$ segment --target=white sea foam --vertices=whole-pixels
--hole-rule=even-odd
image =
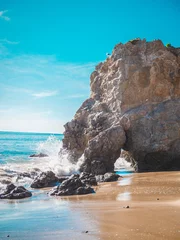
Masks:
[[[39,158],[35,157],[36,158],[30,158],[29,160],[21,162],[22,163],[8,163],[1,166],[1,169],[5,171],[7,173],[12,176],[12,182],[17,182],[17,174],[19,173],[26,172],[30,172],[34,170],[35,168],[40,170],[42,171],[46,171],[50,170],[52,171],[57,175],[69,175],[73,173],[77,173],[81,164],[82,163],[84,158],[83,159],[83,155],[76,164],[71,162],[70,160],[70,156],[68,152],[62,148],[62,141],[58,140],[55,136],[50,136],[46,141],[38,143],[36,147],[36,152],[39,153],[44,153],[48,155],[48,157]],[[23,180],[19,178],[18,182],[22,182],[23,181],[28,182],[29,178],[23,178]]]
[[[46,171],[50,170],[54,172],[57,176],[64,175],[69,175],[73,173],[77,173],[84,160],[84,155],[82,155],[78,162],[74,163],[70,161],[70,156],[69,152],[62,147],[62,141],[58,139],[58,138],[54,136],[50,136],[46,141],[39,142],[35,145],[31,143],[33,147],[32,148],[35,153],[43,153],[48,155],[48,157],[38,158],[38,157],[22,159],[22,161],[12,161],[13,157],[11,155],[11,160],[5,164],[0,165],[0,171],[3,170],[1,173],[7,175],[2,178],[11,178],[11,181],[15,183],[16,182],[22,183],[23,182],[28,183],[33,180],[27,177],[18,177],[18,173],[27,172],[37,171],[38,168],[41,171]],[[132,165],[123,158],[119,158],[115,164],[115,169],[119,169],[124,168],[129,169]]]
[[[120,158],[117,159],[114,165],[115,169],[119,169],[123,168],[127,169],[132,168],[131,165],[131,163],[126,161],[125,159],[120,157]]]

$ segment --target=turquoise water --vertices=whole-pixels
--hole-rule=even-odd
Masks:
[[[43,150],[44,152],[49,151],[44,149],[40,149],[40,146],[47,141],[48,141],[49,138],[53,138],[55,140],[62,140],[63,136],[62,134],[58,134],[34,133],[30,133],[10,132],[0,132],[0,164],[4,164],[12,162],[19,162],[28,161],[30,160],[29,155],[36,153],[39,151]]]
[[[91,236],[84,236],[83,232],[90,229],[92,233],[97,232],[98,226],[91,223],[91,220],[87,214],[85,210],[76,209],[77,206],[75,202],[61,199],[52,198],[43,193],[40,193],[36,196],[28,199],[18,200],[1,200],[0,207],[0,239],[6,239],[9,234],[9,239],[20,240],[41,240],[61,239],[65,240],[76,239],[92,239],[94,240],[98,238]]]
[[[11,239],[18,240],[44,240],[59,239],[68,240],[72,239],[77,240],[83,239],[92,240],[100,239],[94,236],[99,232],[98,225],[92,222],[89,214],[87,214],[86,209],[76,207],[83,204],[78,198],[74,200],[51,197],[47,195],[48,190],[34,190],[29,187],[29,182],[16,182],[14,176],[12,179],[15,184],[23,185],[30,190],[34,195],[30,198],[19,200],[0,200],[0,240],[8,239],[7,236]],[[62,142],[63,134],[57,134],[25,133],[5,132],[0,132],[0,172],[13,173],[25,171],[28,171],[35,167],[45,171],[49,169],[59,173],[65,172],[70,173],[75,170],[75,166],[70,163],[66,155],[59,157],[59,151],[62,146]],[[50,157],[44,158],[30,158],[29,155],[41,152],[46,153]],[[131,173],[124,171],[117,172],[121,175],[127,175]],[[87,230],[90,231],[87,235],[83,232]]]
[[[134,173],[134,171],[129,171],[125,169],[124,170],[116,171],[116,173],[122,176],[128,176]]]
[[[62,147],[62,142],[63,134],[53,134],[31,133],[7,132],[0,132],[0,169],[9,173],[22,172],[31,172],[34,168],[38,168],[43,171],[51,170],[58,174],[65,174],[73,172],[74,166],[68,161],[67,154],[63,154],[63,156],[59,157],[59,152]],[[31,158],[30,155],[37,153],[44,153],[48,155],[48,157],[42,158]]]
[[[28,182],[17,182],[12,177],[13,183],[23,185],[29,189],[34,195],[30,198],[19,200],[0,200],[0,240],[5,239],[9,236],[9,239],[22,240],[41,240],[49,239],[47,240],[56,239],[72,239],[72,235],[74,235],[74,239],[83,239],[83,232],[89,228],[89,219],[87,222],[87,216],[81,211],[72,210],[73,202],[48,196],[47,194],[48,190],[34,190],[30,188]],[[53,170],[57,170],[57,173],[66,167],[68,173],[72,166],[66,158],[62,159],[58,156],[59,151],[62,146],[62,141],[63,135],[61,134],[24,133],[14,132],[0,132],[0,170],[8,174],[11,173],[15,173],[19,171],[27,171],[35,166],[43,170],[51,169]],[[41,152],[46,153],[50,157],[44,158],[30,158],[29,155]],[[86,236],[86,239],[97,239],[92,236]],[[96,229],[98,226],[91,226],[91,229]],[[81,222],[77,220],[81,218]]]

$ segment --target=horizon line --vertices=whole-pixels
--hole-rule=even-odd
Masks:
[[[32,133],[37,134],[56,134],[63,135],[63,133],[61,133],[53,132],[55,133],[51,132],[38,132],[24,131],[16,131],[4,130],[0,130],[0,134],[2,132],[15,133],[30,133],[34,134]]]

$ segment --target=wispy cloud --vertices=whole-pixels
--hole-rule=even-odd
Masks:
[[[5,20],[6,21],[10,21],[10,18],[7,16],[4,15],[9,11],[7,10],[3,10],[5,11],[0,11],[0,18]]]
[[[65,97],[63,98],[66,99],[72,99],[85,98],[88,96],[84,94],[85,95],[81,94],[75,94],[73,95],[68,95]]]
[[[56,91],[48,91],[44,92],[32,93],[32,97],[33,96],[37,98],[42,98],[49,97],[57,95],[58,92]]]
[[[28,131],[61,132],[63,131],[63,124],[71,119],[79,107],[86,98],[88,98],[90,90],[89,83],[90,75],[98,62],[82,63],[61,62],[53,55],[32,55],[28,54],[15,56],[10,53],[0,57],[0,117],[0,130]],[[10,48],[10,45],[4,43],[5,46]],[[12,106],[18,110],[11,110]],[[2,49],[5,53],[6,49]],[[3,105],[7,107],[2,108]],[[1,41],[0,45],[3,44]]]
[[[3,89],[3,90],[18,94],[18,93],[22,93],[27,95],[27,94],[36,98],[42,98],[54,96],[58,94],[58,91],[47,91],[35,92],[32,90],[26,88],[16,87],[8,85],[1,83],[0,82],[0,87],[4,88]],[[11,80],[13,80],[12,78]]]
[[[62,97],[69,95],[71,95],[77,98],[76,94],[77,95],[89,95],[89,80],[91,72],[95,69],[97,62],[87,63],[66,63],[58,61],[55,56],[29,55],[20,55],[20,56],[4,58],[1,60],[0,58],[0,72],[3,72],[4,78],[4,82],[7,82],[7,76],[8,78],[8,82],[15,83],[16,88],[19,84],[19,87],[24,88],[32,89],[33,90],[34,97],[40,97],[49,96],[49,92],[53,91],[53,95],[58,95],[53,89],[61,89]],[[38,89],[36,93],[33,89]],[[0,80],[3,82],[3,79]],[[11,80],[9,79],[11,76]]]
[[[0,39],[0,43],[1,42],[5,44],[15,45],[19,44],[19,42],[13,41],[7,40],[9,39],[3,38],[5,39]]]

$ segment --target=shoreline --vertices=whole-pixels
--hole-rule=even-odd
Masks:
[[[136,240],[143,239],[156,240],[167,239],[176,240],[180,239],[180,229],[179,225],[180,219],[180,172],[160,172],[156,173],[137,173],[128,176],[118,182],[108,183],[102,183],[99,188],[95,196],[81,196],[77,199],[82,203],[76,208],[85,208],[93,217],[100,225],[99,239],[106,240],[110,239],[112,240],[119,239],[126,240],[131,239]],[[129,178],[132,181],[124,181]],[[80,206],[83,202],[83,207]]]
[[[2,218],[0,225],[0,238],[5,240],[8,234],[12,239],[21,239],[34,240],[38,238],[43,240],[48,239],[53,236],[53,238],[60,237],[65,240],[75,239],[106,240],[112,240],[119,239],[126,240],[130,239],[137,240],[142,239],[155,240],[168,239],[175,240],[180,239],[180,230],[179,226],[180,218],[180,172],[158,172],[154,173],[136,173],[120,178],[117,182],[101,183],[95,188],[96,194],[81,195],[61,197],[50,197],[46,194],[50,188],[42,189],[32,198],[23,200],[4,200],[0,207]]]

